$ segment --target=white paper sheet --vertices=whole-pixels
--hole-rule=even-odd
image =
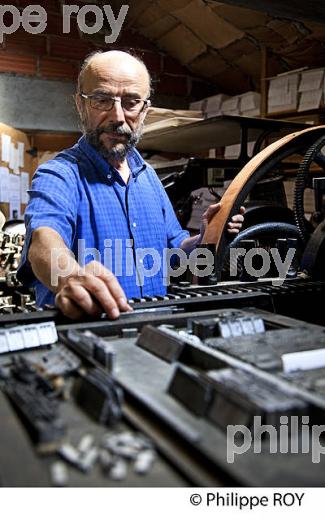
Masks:
[[[23,168],[24,168],[24,159],[25,143],[21,142],[18,142],[18,167]]]
[[[10,203],[14,202],[18,202],[20,205],[21,197],[20,178],[21,177],[13,174],[9,174],[9,201]]]
[[[11,142],[10,147],[9,167],[9,168],[13,170],[15,168],[16,156],[16,149],[15,144]]]
[[[0,202],[6,203],[9,202],[9,169],[6,167],[0,167]]]
[[[29,174],[26,172],[22,172],[21,175],[21,182],[20,186],[21,190],[21,203],[23,204],[27,204],[29,199],[27,191],[29,188]]]
[[[20,173],[19,164],[19,150],[15,145],[14,143],[11,143],[10,149],[10,153],[9,168],[12,169],[15,174],[19,174]]]
[[[19,149],[15,147],[14,156],[14,165],[13,170],[15,174],[20,174],[19,161]]]
[[[11,138],[11,137],[5,134],[1,134],[1,141],[2,147],[1,158],[3,162],[9,163],[10,158]]]

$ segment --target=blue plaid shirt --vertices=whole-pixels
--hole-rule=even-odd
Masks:
[[[83,265],[94,259],[99,261],[115,273],[128,298],[150,295],[166,294],[165,271],[163,261],[165,248],[178,248],[189,233],[181,229],[168,197],[153,168],[144,161],[136,149],[131,150],[127,158],[131,173],[127,186],[117,170],[106,162],[86,140],[83,136],[75,146],[58,154],[55,158],[40,166],[34,176],[29,195],[30,199],[25,213],[26,237],[18,274],[18,278],[25,284],[34,285],[36,289],[37,305],[54,304],[54,295],[43,285],[34,276],[27,258],[28,249],[33,231],[44,226],[52,228],[60,234],[68,248],[73,252],[77,261]],[[146,256],[143,248],[150,248]]]

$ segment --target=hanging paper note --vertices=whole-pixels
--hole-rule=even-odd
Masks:
[[[6,167],[0,167],[0,202],[5,203],[9,202],[9,169]]]
[[[21,189],[21,203],[23,204],[27,204],[29,199],[27,191],[29,188],[29,174],[26,172],[22,172],[21,175],[21,185],[20,183]]]
[[[11,143],[10,148],[9,166],[9,168],[13,170],[15,168],[16,154],[16,148],[14,143]]]
[[[5,134],[1,134],[1,141],[2,147],[1,158],[3,162],[9,163],[10,159],[11,139],[11,137]]]
[[[20,174],[19,163],[19,149],[17,148],[15,148],[14,153],[14,164],[13,169],[14,173],[18,175]]]
[[[18,157],[19,155],[18,166],[20,168],[24,168],[24,159],[25,143],[23,142],[18,142]]]
[[[20,176],[15,175],[13,174],[9,174],[9,202],[18,202],[20,205]]]

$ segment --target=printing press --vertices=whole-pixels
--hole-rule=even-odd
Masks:
[[[53,307],[37,308],[32,290],[20,285],[15,276],[24,237],[13,230],[3,231],[1,238],[0,353],[0,441],[0,484],[7,486],[46,486],[50,485],[93,486],[182,486],[189,485],[212,486],[324,486],[325,416],[325,320],[321,304],[325,294],[324,245],[325,218],[323,201],[325,189],[324,163],[325,129],[322,125],[291,134],[273,143],[255,155],[233,179],[223,196],[221,210],[207,227],[201,247],[213,253],[213,273],[191,279],[187,272],[181,279],[173,279],[166,295],[146,296],[129,301],[135,311],[123,314],[117,321],[109,321],[104,314],[99,320],[71,322]],[[281,177],[287,173],[286,162],[292,156],[300,161],[296,172],[294,209],[287,207],[285,197],[270,197],[275,189],[281,191]],[[233,241],[226,231],[227,223],[243,203],[247,208],[244,228]],[[257,263],[247,269],[246,254],[257,248],[273,258],[266,274],[258,276],[262,266]],[[304,191],[313,190],[316,211],[307,219],[304,209]],[[283,261],[291,255],[285,277],[278,276],[276,258]],[[236,249],[241,251],[240,255],[231,254]],[[200,171],[200,159],[195,165]]]

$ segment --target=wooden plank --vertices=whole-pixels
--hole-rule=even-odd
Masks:
[[[81,133],[58,133],[38,132],[36,133],[30,133],[29,135],[31,142],[32,146],[36,148],[40,151],[59,151],[72,146],[77,142],[81,135]]]
[[[240,116],[223,115],[175,128],[170,128],[162,130],[158,133],[148,134],[144,134],[138,146],[139,150],[148,150],[170,152],[195,154],[197,157],[197,152],[206,151],[213,148],[236,144],[240,142],[240,133],[241,127],[245,126],[249,132],[249,140],[256,140],[262,131],[269,129],[276,131],[292,131],[293,128],[302,129],[303,124],[289,122],[270,119],[255,118]]]
[[[260,78],[261,84],[261,106],[260,104],[261,117],[266,117],[267,113],[268,91],[268,83],[267,79],[268,75],[267,56],[267,49],[265,45],[264,44],[261,48],[261,80]]]

